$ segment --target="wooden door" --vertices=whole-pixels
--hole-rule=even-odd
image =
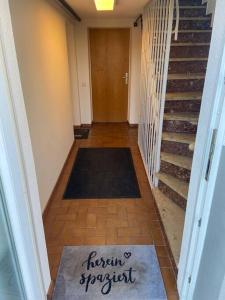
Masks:
[[[128,98],[129,54],[130,31],[128,28],[122,29],[104,29],[90,29],[90,45],[91,67],[92,89],[93,113],[93,118],[94,122],[127,122]],[[127,75],[127,79],[123,78]]]

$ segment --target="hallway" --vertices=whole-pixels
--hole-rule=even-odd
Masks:
[[[4,221],[0,235],[0,299],[8,299],[4,294],[13,292],[12,286],[16,287],[16,297],[20,300],[118,299],[125,300],[159,299],[204,300],[225,300],[225,243],[220,234],[225,228],[224,210],[225,122],[225,35],[225,0],[138,0],[29,0],[0,0],[0,199],[0,212]],[[90,130],[88,139],[74,139],[74,128]],[[112,5],[107,8],[97,5],[109,1]],[[110,297],[105,297],[105,285],[109,287]],[[7,277],[13,271],[14,279]]]
[[[155,245],[167,293],[169,299],[173,300],[178,299],[176,288],[176,282],[168,247],[164,238],[163,231],[156,209],[154,201],[138,148],[137,141],[137,128],[131,128],[126,124],[94,124],[90,131],[89,138],[85,140],[76,140],[56,187],[51,198],[51,202],[44,217],[44,222],[49,260],[52,279],[55,281],[62,250],[64,245],[144,245],[153,244]],[[62,199],[63,194],[79,147],[130,147],[131,149],[142,198],[140,199],[119,199],[77,200],[71,201]]]

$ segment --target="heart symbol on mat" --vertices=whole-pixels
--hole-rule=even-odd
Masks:
[[[129,259],[131,256],[132,255],[131,252],[124,252],[124,257],[127,259]]]

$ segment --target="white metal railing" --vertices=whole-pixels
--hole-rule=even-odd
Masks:
[[[164,109],[166,89],[169,57],[171,41],[172,27],[173,20],[174,0],[151,0],[144,10],[143,17],[142,51],[141,74],[141,109],[139,127],[138,141],[141,154],[150,183],[153,186],[157,186],[158,182],[156,175],[160,167],[160,152]],[[177,24],[177,33],[179,23]]]

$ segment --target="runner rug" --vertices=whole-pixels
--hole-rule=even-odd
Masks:
[[[95,199],[140,198],[140,192],[130,148],[79,148],[67,186],[64,195],[64,200],[87,199]]]
[[[53,296],[53,300],[100,300],[104,299],[115,300],[165,300],[167,299],[157,257],[155,247],[150,246],[66,246],[63,251]]]

